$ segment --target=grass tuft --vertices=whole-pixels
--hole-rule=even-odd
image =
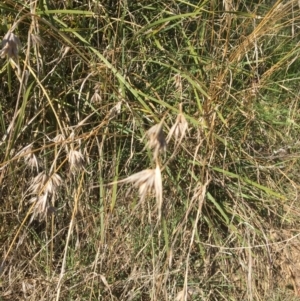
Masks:
[[[1,14],[0,35],[2,39],[0,54],[0,206],[0,299],[7,300],[177,300],[297,300],[300,291],[299,240],[299,135],[300,131],[299,54],[299,0],[277,1],[190,1],[176,0],[154,1],[57,1],[5,0],[0,3]]]

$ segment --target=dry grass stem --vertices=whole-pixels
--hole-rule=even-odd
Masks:
[[[163,130],[163,121],[160,122],[160,123],[153,126],[146,132],[146,137],[147,135],[148,140],[145,147],[149,147],[153,152],[153,159],[157,161],[159,154],[161,151],[165,152],[167,144]]]
[[[159,165],[157,163],[156,167],[155,172],[154,191],[155,190],[157,204],[158,212],[158,218],[159,222],[161,220],[161,216],[163,199],[163,188],[162,183],[161,170]]]
[[[2,48],[0,52],[0,57],[3,58],[6,56],[9,58],[15,58],[15,60],[18,56],[19,49],[21,46],[20,40],[19,39],[16,35],[9,31],[4,37],[2,42],[1,45]]]

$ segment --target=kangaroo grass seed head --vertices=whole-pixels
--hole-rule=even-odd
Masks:
[[[38,195],[40,193],[44,186],[47,181],[48,177],[44,171],[40,173],[37,176],[32,179],[31,184],[29,188],[32,194],[36,194]]]
[[[182,79],[180,73],[178,73],[174,75],[174,82],[176,89],[180,91],[181,93],[182,91]]]
[[[47,184],[46,182],[46,186],[47,192],[52,193],[50,194],[55,195],[57,191],[58,187],[60,187],[62,184],[62,179],[57,173],[53,173],[49,178]]]
[[[0,52],[0,57],[3,58],[6,56],[9,58],[17,58],[18,56],[19,49],[21,46],[20,40],[19,39],[16,35],[9,31],[4,37],[2,42],[1,45],[2,48]]]

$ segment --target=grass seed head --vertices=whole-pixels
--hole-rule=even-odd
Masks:
[[[54,136],[53,142],[57,143],[61,143],[65,142],[66,139],[64,135],[62,134],[58,134],[55,138]]]
[[[26,164],[31,171],[33,171],[34,167],[38,172],[39,170],[40,165],[41,167],[41,163],[39,159],[39,158],[32,153],[33,154],[27,155],[24,159],[24,160]]]
[[[68,145],[66,143],[66,137],[62,134],[58,134],[52,141],[59,145],[60,145],[64,147],[66,152],[68,152]]]
[[[81,152],[74,150],[70,150],[68,154],[68,160],[70,167],[70,169],[72,173],[77,173],[75,172],[82,170],[84,166],[84,158]]]
[[[49,204],[49,198],[54,198],[57,192],[57,188],[62,185],[62,179],[57,173],[53,173],[50,177],[44,172],[40,172],[32,181],[32,183],[29,189],[33,195],[34,194],[36,195],[30,199],[28,203],[30,204],[34,203],[33,212],[31,219],[31,221],[37,217],[41,219],[45,218],[46,214],[51,214],[55,212],[55,208]]]
[[[146,146],[150,148],[153,152],[153,157],[155,161],[158,157],[158,156],[161,151],[165,152],[167,144],[163,130],[163,121],[160,122],[160,123],[153,126],[146,132],[146,135],[148,139]]]
[[[60,187],[62,184],[62,179],[57,173],[53,173],[49,178],[46,184],[46,189],[47,193],[50,193],[51,195],[55,195],[57,191],[58,187]]]
[[[176,73],[178,74],[175,74],[174,79],[176,89],[180,92],[182,92],[182,79],[180,73]]]
[[[171,128],[167,138],[168,143],[173,135],[174,135],[175,141],[176,143],[180,143],[185,136],[188,129],[188,123],[186,120],[185,116],[181,113],[179,113],[174,124]]]
[[[17,58],[18,56],[19,49],[21,46],[20,40],[19,39],[16,35],[9,31],[4,37],[1,45],[2,47],[1,51],[0,52],[0,57],[3,58],[6,56],[9,58]]]
[[[48,177],[44,171],[42,172],[40,172],[37,176],[32,179],[31,184],[29,188],[32,194],[36,194],[39,195],[44,187],[44,186],[48,179]]]
[[[35,167],[38,172],[41,165],[41,163],[38,157],[33,153],[32,148],[32,144],[30,144],[22,149],[19,153],[20,156],[24,158],[24,161],[28,168],[29,168],[32,172]]]
[[[30,204],[34,203],[33,212],[31,219],[31,221],[37,217],[43,218],[47,212],[48,202],[48,194],[46,193],[39,196],[36,196],[30,199],[28,203]]]
[[[32,222],[35,218],[39,218],[40,220],[44,219],[47,215],[55,214],[56,210],[53,206],[51,206],[49,201],[49,197],[47,193],[46,193],[39,196],[36,196],[30,199],[28,203],[30,204],[34,203],[32,214],[30,222]]]
[[[99,85],[96,85],[94,89],[94,93],[92,97],[91,98],[91,102],[94,104],[100,104],[102,100],[102,99],[99,93]]]
[[[39,46],[44,44],[44,42],[40,36],[41,35],[35,34],[31,34],[31,39],[34,46]]]
[[[109,113],[109,118],[112,118],[116,116],[121,113],[122,103],[122,101],[121,101],[117,102],[117,103],[113,108],[112,107]]]
[[[143,202],[148,194],[150,193],[154,193],[156,198],[158,210],[159,210],[159,220],[161,216],[162,198],[162,184],[161,171],[159,166],[158,163],[155,169],[147,169],[140,172],[136,173],[121,181],[119,182],[128,183],[132,183],[134,187],[140,188],[139,189],[140,202]]]
[[[179,111],[180,111],[173,126],[171,128],[169,134],[168,132],[167,141],[168,143],[173,135],[174,135],[175,141],[176,144],[180,144],[182,140],[186,135],[186,131],[188,130],[188,123],[183,113],[182,112],[182,103],[180,103],[179,107]]]
[[[41,172],[34,178],[33,179],[30,187],[29,188],[32,194],[41,195],[41,193],[55,195],[59,186],[61,186],[62,182],[62,178],[56,173],[54,173],[50,176],[48,176],[45,172]]]

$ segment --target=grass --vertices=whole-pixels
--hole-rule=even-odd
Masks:
[[[164,1],[24,1],[3,0],[0,5],[2,46],[0,66],[1,83],[0,96],[0,228],[0,300],[291,300],[299,298],[300,283],[298,262],[299,234],[298,178],[299,156],[299,49],[298,45],[299,9],[298,1],[201,1],[168,0]]]

